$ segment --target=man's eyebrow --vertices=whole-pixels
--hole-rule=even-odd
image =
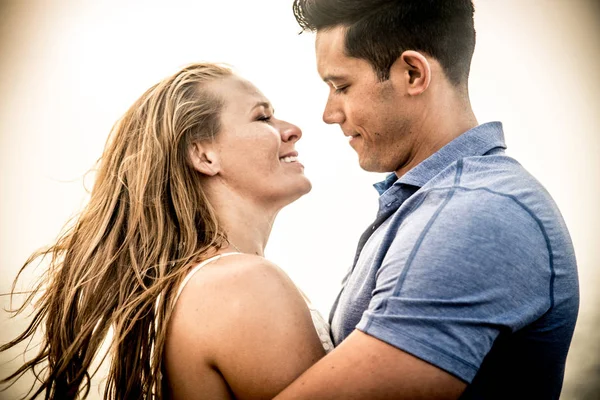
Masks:
[[[262,107],[266,108],[271,110],[274,115],[275,111],[271,104],[267,102],[261,101],[259,101],[253,106],[251,110],[254,110],[255,108]]]
[[[329,83],[327,82],[343,80],[344,78],[343,76],[339,75],[327,75],[322,78],[324,82]]]

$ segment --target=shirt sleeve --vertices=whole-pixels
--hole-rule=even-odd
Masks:
[[[418,357],[470,383],[500,332],[504,330],[516,331],[540,316],[550,307],[550,273],[548,243],[539,221],[523,206],[511,197],[483,190],[454,188],[446,191],[436,191],[425,194],[413,212],[402,220],[386,254],[378,274],[372,299],[357,328],[366,333]]]

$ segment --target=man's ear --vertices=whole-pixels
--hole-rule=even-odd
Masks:
[[[397,76],[401,76],[404,81],[404,86],[406,89],[406,93],[411,96],[416,96],[426,91],[430,84],[432,75],[431,70],[431,65],[425,56],[419,52],[411,50],[407,50],[401,54],[392,67],[392,69],[396,69],[395,74]]]
[[[190,146],[188,155],[193,166],[198,172],[208,176],[214,176],[220,172],[220,164],[218,154],[214,147],[214,143],[206,141],[207,142],[195,142]]]

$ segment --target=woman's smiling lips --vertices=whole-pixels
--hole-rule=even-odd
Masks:
[[[278,159],[284,164],[296,164],[303,167],[303,166],[298,160],[298,152],[294,151],[285,154]]]

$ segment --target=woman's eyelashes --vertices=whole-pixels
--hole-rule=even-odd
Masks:
[[[265,122],[267,123],[271,122],[272,116],[264,114],[261,114],[257,119],[257,121]]]

